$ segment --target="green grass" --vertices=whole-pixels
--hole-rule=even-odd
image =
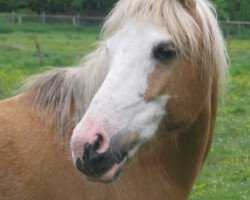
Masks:
[[[193,200],[199,199],[206,200],[216,199],[225,200],[242,200],[250,198],[250,115],[250,40],[232,40],[230,43],[230,58],[231,62],[230,71],[230,78],[226,95],[219,108],[219,110],[215,135],[213,146],[201,174],[198,178],[190,199]]]
[[[228,200],[234,200],[249,199],[250,195],[250,119],[249,115],[250,109],[250,40],[241,40],[233,39],[230,43],[230,56],[231,60],[230,77],[228,88],[224,101],[219,108],[215,137],[213,146],[201,174],[198,178],[190,199],[193,200],[209,200],[213,199]],[[98,42],[100,28],[96,26],[87,26],[76,30],[69,25],[42,25],[34,23],[25,24],[20,26],[2,21],[0,23],[0,99],[10,97],[24,79],[31,75],[47,70],[49,65],[59,67],[77,65],[84,56],[96,47],[92,44]],[[34,42],[34,33],[37,33],[43,56],[43,64],[39,65],[37,60]]]
[[[30,23],[20,26],[10,23],[4,22],[0,20],[0,95],[0,99],[8,97],[20,83],[23,80],[27,77],[33,74],[46,70],[48,65],[49,66],[59,67],[77,65],[83,57],[89,52],[95,48],[95,44],[99,38],[100,27],[96,26],[88,26],[81,28],[73,28],[72,26],[64,24],[58,25],[50,24],[52,25],[43,25],[35,23]],[[41,50],[43,63],[39,64],[36,52],[34,38],[35,38],[34,34],[37,35]]]

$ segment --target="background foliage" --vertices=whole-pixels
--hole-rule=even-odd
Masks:
[[[103,14],[107,12],[112,6],[116,1],[117,0],[17,0],[10,0],[8,1],[4,0],[0,0],[0,12],[9,12],[13,11],[18,12],[23,12],[27,13],[28,12],[39,13],[44,12],[52,14],[54,14],[58,13],[65,14],[84,13],[91,14]]]
[[[231,20],[237,20],[246,21],[250,21],[250,1],[248,0],[213,0],[214,3],[217,9],[218,14],[220,18],[220,19],[224,19],[228,18]]]
[[[67,14],[76,14],[74,13],[97,15],[105,15],[117,0],[17,0],[0,0],[0,12],[9,12],[16,11],[14,12],[36,13],[40,13],[44,12],[52,14],[58,14],[56,13]],[[250,21],[250,5],[249,0],[213,0],[213,3],[216,5],[220,19],[224,19],[228,18],[231,20],[239,20]]]

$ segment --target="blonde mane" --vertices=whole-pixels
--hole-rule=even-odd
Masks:
[[[222,85],[224,85],[228,71],[227,64],[227,56],[213,6],[207,0],[198,0],[196,7],[191,10],[187,8],[178,0],[120,0],[109,15],[104,25],[102,33],[102,39],[105,40],[113,35],[122,28],[125,23],[134,18],[139,25],[141,21],[147,20],[162,28],[165,27],[172,36],[175,43],[183,56],[189,56],[194,63],[198,62],[202,59],[202,65],[206,67],[209,73],[214,68],[218,74]],[[96,92],[101,85],[108,71],[108,58],[105,46],[101,42],[96,51],[89,55],[78,67],[72,68],[56,69],[30,79],[26,85],[27,91],[34,94],[34,102],[40,106],[53,110],[55,114],[55,118],[59,133],[67,133],[68,124],[75,124],[79,122],[89,105]]]

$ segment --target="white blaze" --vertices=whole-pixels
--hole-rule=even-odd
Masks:
[[[107,50],[109,55],[109,71],[102,85],[94,97],[87,112],[74,131],[73,137],[77,134],[88,134],[81,132],[81,128],[84,124],[85,120],[89,118],[93,119],[103,127],[107,127],[107,131],[110,136],[117,133],[124,134],[129,133],[135,133],[139,134],[141,140],[148,139],[152,137],[156,131],[162,118],[165,114],[165,107],[167,102],[168,96],[161,96],[147,103],[142,96],[146,91],[148,87],[148,78],[153,71],[157,63],[152,54],[153,47],[160,42],[169,40],[170,36],[165,32],[162,31],[148,23],[139,27],[134,22],[130,22],[112,37],[106,41]]]

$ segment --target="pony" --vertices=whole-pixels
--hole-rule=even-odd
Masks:
[[[120,200],[133,199],[169,199],[180,200],[187,199],[197,176],[201,170],[212,144],[219,93],[225,83],[227,72],[227,55],[213,6],[207,0],[119,0],[105,21],[102,32],[102,40],[96,50],[87,57],[79,66],[55,69],[32,78],[28,81],[23,92],[17,96],[0,102],[0,199],[99,199]]]

